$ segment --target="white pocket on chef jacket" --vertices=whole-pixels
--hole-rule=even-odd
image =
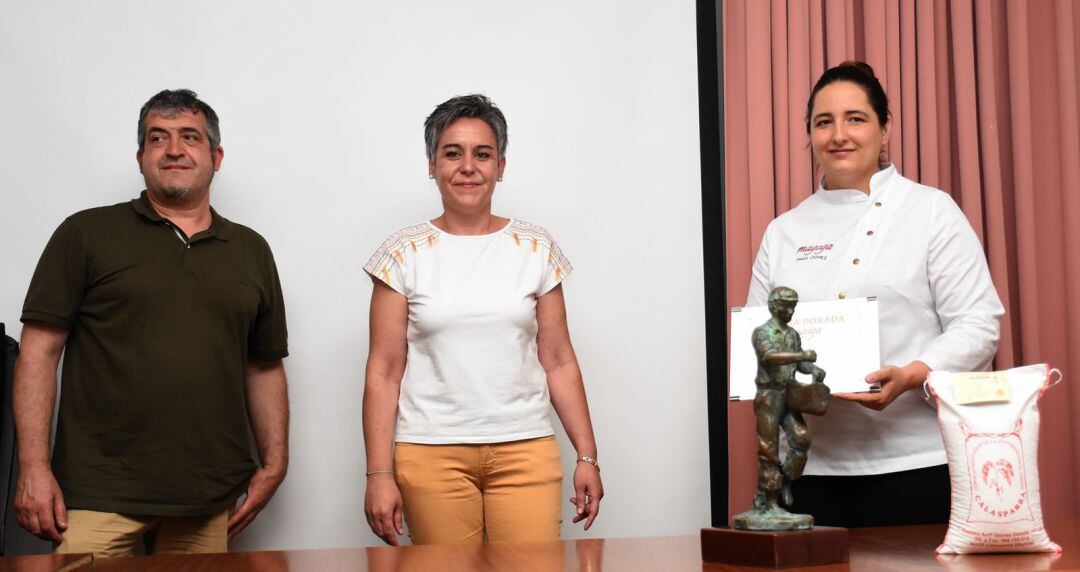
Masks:
[[[925,387],[937,398],[939,423],[947,455],[951,482],[951,514],[945,539],[936,551],[940,554],[961,554],[995,552],[1057,552],[1062,549],[1049,539],[1044,527],[1041,506],[1037,458],[1039,427],[1038,400],[1044,392],[1062,379],[1060,371],[1039,363],[1003,371],[962,373],[935,371],[930,373]],[[1053,373],[1058,378],[1051,383]]]

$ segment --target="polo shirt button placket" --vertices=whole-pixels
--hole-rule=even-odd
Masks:
[[[192,265],[192,261],[190,258],[192,244],[189,239],[185,238],[180,229],[170,222],[166,220],[161,223],[173,232],[182,243],[184,247],[184,254],[182,258],[182,270],[183,274],[194,276],[196,273]]]
[[[185,250],[182,257],[183,263],[183,273],[187,275],[194,276],[197,274],[194,264],[195,262],[193,253],[191,249],[191,244],[187,243],[185,246]]]

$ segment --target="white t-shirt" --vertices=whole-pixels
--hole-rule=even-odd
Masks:
[[[406,228],[390,236],[364,266],[364,270],[408,298],[407,363],[399,395],[396,441],[427,444],[494,443],[553,435],[546,375],[537,358],[536,299],[557,286],[573,269],[547,231],[537,226],[511,219],[503,229],[487,235],[469,236],[448,234],[427,222]]]
[[[870,195],[857,190],[819,190],[796,207],[774,219],[767,228],[754,265],[747,306],[765,305],[769,291],[776,286],[794,287],[802,301],[871,296],[878,297],[881,364],[903,366],[918,359],[934,370],[977,371],[988,368],[997,349],[1003,308],[992,283],[982,248],[966,217],[947,193],[903,179],[890,163],[872,177]],[[874,412],[855,403],[833,399],[824,417],[806,416],[813,438],[805,473],[820,475],[858,475],[887,473],[944,464],[946,460],[934,410],[924,400],[922,391],[910,391],[900,396],[882,412]]]

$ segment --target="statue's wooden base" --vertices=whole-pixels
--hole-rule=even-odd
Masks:
[[[825,527],[815,527],[809,530],[785,531],[747,531],[728,528],[702,528],[701,533],[702,558],[706,562],[773,568],[783,568],[843,563],[849,562],[848,533],[847,528]]]

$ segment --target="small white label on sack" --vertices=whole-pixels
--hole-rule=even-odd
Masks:
[[[954,398],[957,404],[964,405],[982,403],[1006,403],[1011,401],[1012,395],[1006,372],[981,372],[957,373],[953,375],[954,391]]]

